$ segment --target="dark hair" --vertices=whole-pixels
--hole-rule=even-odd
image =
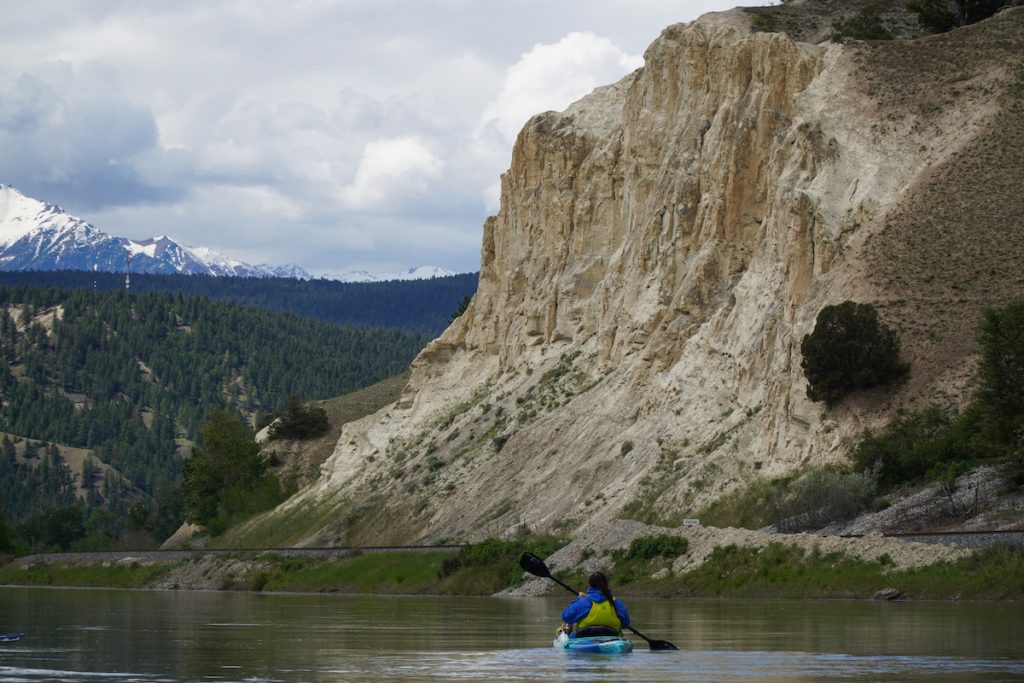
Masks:
[[[588,583],[590,587],[595,588],[601,591],[607,601],[612,602],[613,598],[612,593],[609,587],[607,577],[601,572],[594,572],[589,577]]]

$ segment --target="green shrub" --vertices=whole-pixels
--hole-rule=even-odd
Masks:
[[[927,30],[934,33],[940,33],[949,31],[957,27],[975,23],[991,16],[1004,7],[1017,3],[1012,0],[909,0],[906,4],[907,9],[917,15],[919,23]]]
[[[744,487],[736,489],[719,497],[696,515],[702,522],[712,526],[758,529],[777,522],[785,516],[784,508],[785,500],[793,483],[794,476],[776,479],[755,478]]]
[[[281,438],[294,439],[305,439],[312,438],[326,434],[329,429],[329,424],[326,412],[322,407],[303,405],[297,396],[289,394],[287,407],[278,414],[277,420],[270,429],[268,437],[272,440]]]
[[[948,413],[940,407],[932,405],[920,410],[898,415],[878,435],[867,429],[852,451],[852,458],[858,470],[876,472],[880,486],[885,489],[904,483],[922,480],[931,472],[935,475],[941,474],[940,464],[956,461],[970,461],[974,414],[969,412],[954,422]]]
[[[833,468],[824,467],[811,470],[797,481],[791,494],[785,502],[782,509],[783,517],[777,522],[781,531],[796,531],[821,528],[829,524],[850,519],[869,507],[877,488],[876,475],[873,470],[858,472],[844,472]]]
[[[888,384],[904,379],[909,371],[909,364],[901,362],[899,340],[894,332],[880,321],[873,305],[846,301],[840,304],[827,306],[818,313],[814,330],[804,338],[801,344],[802,366],[808,381],[807,397],[831,405],[855,391]]]
[[[941,33],[951,30],[957,25],[956,14],[948,0],[910,0],[906,5],[907,9],[917,15],[918,21],[924,29],[933,33]]]
[[[856,15],[835,21],[833,25],[832,41],[841,42],[849,39],[858,40],[893,40],[893,35],[885,26],[881,16],[881,9],[877,6],[868,6],[861,9]]]
[[[527,551],[544,558],[553,553],[565,544],[565,540],[544,536],[505,541],[491,537],[478,543],[463,546],[456,557],[444,559],[438,573],[441,578],[449,576],[459,570],[477,567],[496,568],[504,578],[504,585],[513,585],[521,579],[522,571],[518,563],[520,556]]]
[[[250,591],[258,592],[262,591],[267,584],[270,578],[269,572],[265,571],[260,571],[250,578],[248,588]]]
[[[686,554],[688,550],[688,539],[683,537],[664,535],[646,536],[633,539],[628,549],[622,555],[622,559],[644,561],[659,557],[670,559]]]
[[[795,531],[817,528],[851,518],[872,504],[877,486],[876,474],[872,471],[848,472],[832,467],[818,467],[810,470],[798,477],[794,475],[776,479],[755,478],[745,486],[721,497],[698,514],[702,521],[713,526],[756,529],[775,524],[783,531]]]

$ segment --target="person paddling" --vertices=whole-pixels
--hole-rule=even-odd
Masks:
[[[623,629],[631,624],[626,606],[620,601],[614,598],[608,584],[606,576],[599,571],[589,575],[589,588],[563,610],[561,615],[563,624],[559,630],[568,633],[570,638],[600,636],[620,636]]]

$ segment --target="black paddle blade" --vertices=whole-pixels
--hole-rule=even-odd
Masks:
[[[625,627],[630,631],[646,641],[652,651],[666,651],[679,650],[679,648],[670,642],[663,640],[652,639],[643,634],[631,627]]]
[[[521,556],[519,563],[523,570],[535,576],[543,578],[552,578],[550,573],[544,562],[539,558],[532,554],[527,552]]]

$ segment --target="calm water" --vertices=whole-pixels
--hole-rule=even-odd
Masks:
[[[638,637],[632,655],[599,657],[564,655],[550,647],[562,599],[506,600],[486,598],[374,597],[0,588],[0,632],[26,631],[24,641],[0,646],[0,681],[161,681],[415,681],[540,680],[563,681],[1024,681],[1024,606],[991,604],[887,604],[840,602],[706,602],[628,601],[635,625],[650,637],[672,640],[682,651],[651,653]]]

